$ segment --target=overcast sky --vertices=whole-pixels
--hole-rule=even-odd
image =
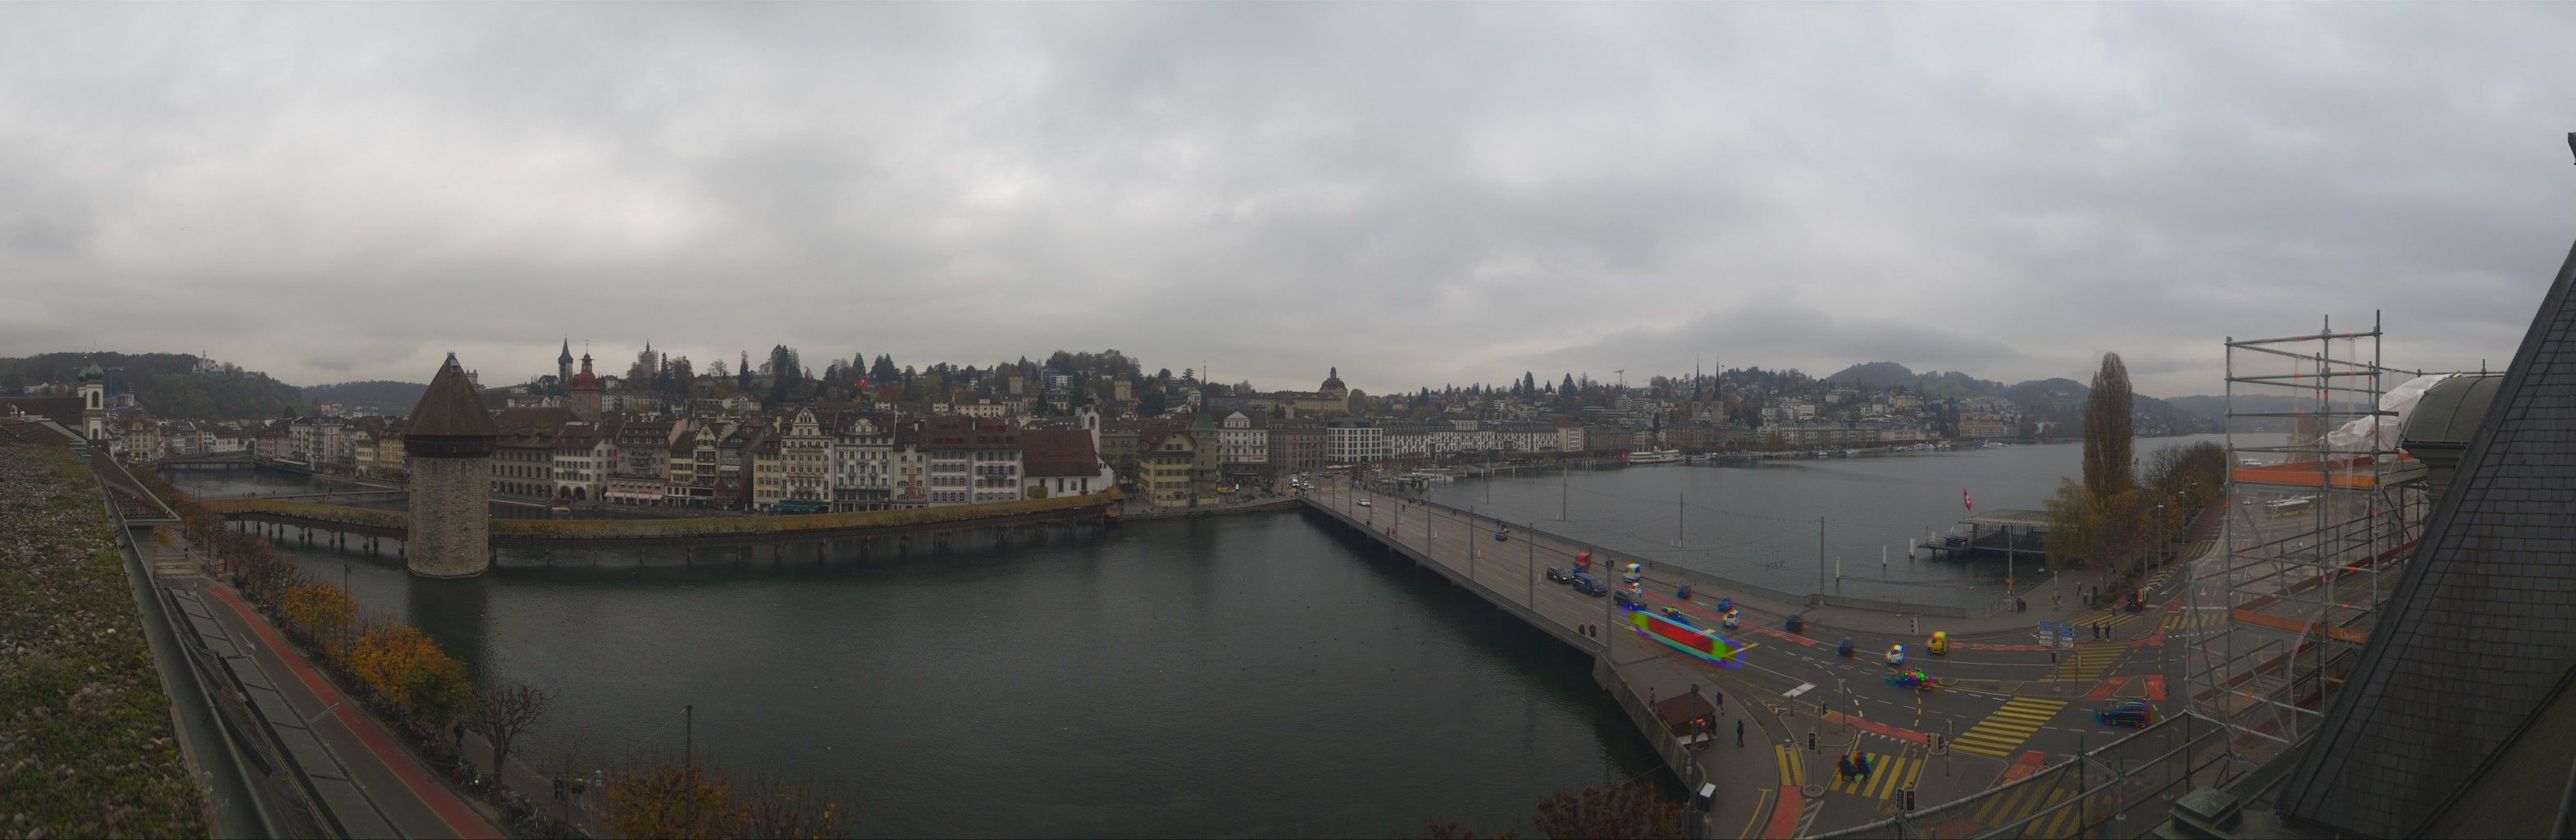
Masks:
[[[704,362],[786,342],[815,364],[856,353],[982,365],[1057,349],[1118,348],[1158,368],[1212,366],[1218,380],[1311,389],[1329,366],[1369,393],[1515,377],[1688,371],[1695,354],[1819,374],[1873,359],[2004,380],[2088,376],[2102,351],[2121,352],[2147,395],[2221,392],[2222,340],[2361,325],[2383,310],[2393,365],[2443,369],[2506,363],[2576,231],[2576,171],[2564,133],[2576,127],[2576,5],[2200,4],[1163,4],[0,5],[0,356],[78,349],[203,352],[301,384],[375,378],[424,381],[451,349],[490,384],[548,372],[565,335],[620,372],[644,340]]]

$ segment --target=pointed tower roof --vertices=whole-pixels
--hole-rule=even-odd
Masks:
[[[404,436],[407,441],[443,438],[494,438],[499,431],[470,384],[454,354],[450,353],[412,411]]]
[[[2576,529],[2567,521],[2567,481],[2576,471],[2576,324],[2576,251],[2572,249],[2481,417],[2447,490],[2439,497],[2397,585],[2344,685],[2330,702],[2311,746],[2283,784],[2279,810],[2296,818],[2361,836],[2542,836],[2552,832],[2550,803],[2530,801],[2546,777],[2540,797],[2556,799],[2563,789],[2565,753],[2545,758],[2518,746],[2569,742],[2576,685],[2576,607],[2565,594],[2576,589]],[[2501,799],[2529,807],[2474,807]]]
[[[564,340],[563,348],[558,359],[559,364],[569,364],[575,360],[569,350],[568,335]]]

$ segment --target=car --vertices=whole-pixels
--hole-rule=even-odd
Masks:
[[[1371,501],[1369,499],[1364,498],[1357,500],[1357,505],[1360,507],[1372,507]]]
[[[1892,645],[1885,655],[1885,661],[1890,666],[1901,666],[1907,661],[1907,655],[1905,649],[1901,645]]]
[[[1928,639],[1925,647],[1928,652],[1935,655],[1946,655],[1948,641],[1945,631],[1935,631]]]
[[[1740,610],[1732,608],[1728,608],[1720,616],[1722,626],[1728,630],[1737,630],[1740,625]]]
[[[1578,592],[1596,597],[1606,595],[1610,592],[1608,585],[1600,580],[1584,573],[1576,573],[1570,576],[1570,582]]]
[[[2157,715],[2153,705],[2143,700],[2130,700],[2096,711],[2097,720],[2104,726],[2125,726],[2144,728],[2155,723]]]
[[[1638,607],[1646,606],[1645,600],[1633,590],[1626,588],[1620,588],[1615,593],[1616,599],[1620,604]]]
[[[1559,583],[1571,583],[1575,580],[1573,576],[1556,567],[1549,567],[1544,570],[1546,577],[1550,582]]]

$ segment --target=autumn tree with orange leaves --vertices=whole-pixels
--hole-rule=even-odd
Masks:
[[[351,671],[379,692],[408,708],[417,707],[411,691],[417,686],[429,684],[463,687],[467,685],[462,665],[448,655],[416,627],[398,622],[388,621],[369,629],[359,636],[349,652],[348,665]]]

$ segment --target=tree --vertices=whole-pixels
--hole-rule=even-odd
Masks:
[[[493,746],[493,775],[500,778],[512,740],[524,733],[546,713],[550,698],[541,690],[522,682],[514,681],[476,691],[465,722],[469,729],[485,737]]]
[[[1542,833],[1555,838],[1613,838],[1618,840],[1683,837],[1683,813],[1681,803],[1661,798],[1649,783],[1634,778],[1603,788],[1587,787],[1577,795],[1560,792],[1538,803],[1533,825]]]
[[[873,381],[879,383],[894,383],[899,377],[899,370],[889,355],[880,354],[869,368],[869,378]]]
[[[719,358],[710,364],[709,375],[719,379],[726,379],[731,378],[727,363]],[[675,370],[675,379],[681,379]]]
[[[754,373],[753,367],[748,357],[747,351],[740,351],[740,355],[736,370],[736,386],[738,390],[748,392],[753,383]]]
[[[615,835],[638,840],[724,836],[736,833],[740,820],[725,778],[665,763],[643,771],[616,771],[607,775],[602,810],[604,820]]]
[[[417,628],[401,622],[387,621],[369,629],[360,635],[348,653],[349,669],[377,691],[407,708],[415,707],[409,690],[416,685],[442,686],[447,679],[464,682],[463,667]],[[445,673],[445,677],[430,677],[434,673]]]
[[[278,598],[278,609],[292,624],[322,643],[326,658],[346,662],[348,655],[348,641],[345,637],[348,619],[354,614],[354,604],[336,587],[325,584],[307,584],[289,588]]]
[[[2129,377],[2117,353],[2105,353],[2100,370],[2093,377],[2087,403],[2083,449],[2083,473],[2086,489],[2096,501],[2106,500],[2134,485],[2132,459],[2132,396]]]
[[[686,356],[670,361],[670,373],[673,389],[684,397],[690,393],[695,380],[695,376],[691,362]],[[719,359],[714,364],[717,369],[712,373],[720,379],[724,377],[723,362]]]
[[[409,699],[409,708],[418,719],[436,729],[442,729],[468,711],[473,701],[472,685],[465,678],[461,669],[442,669],[423,670],[415,674],[403,685],[404,693]]]

